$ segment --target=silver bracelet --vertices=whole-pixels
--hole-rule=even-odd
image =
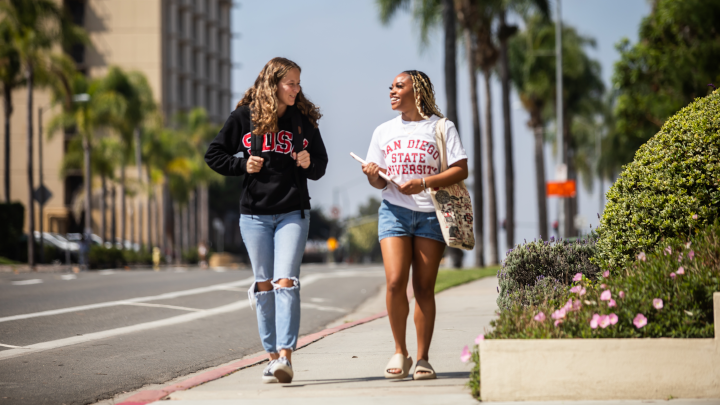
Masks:
[[[427,189],[426,185],[425,178],[422,178],[422,185],[423,189]]]

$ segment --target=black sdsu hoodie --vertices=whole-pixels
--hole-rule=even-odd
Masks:
[[[244,176],[241,204],[241,214],[250,215],[275,215],[302,209],[310,209],[309,195],[307,193],[307,179],[318,180],[324,175],[328,161],[327,153],[319,131],[295,106],[289,106],[283,116],[278,119],[278,133],[265,133],[261,156],[265,161],[259,173],[246,174],[246,166],[251,150],[251,130],[250,111],[248,106],[239,106],[230,116],[218,134],[209,146],[204,158],[210,168],[222,175],[229,176]],[[310,153],[311,165],[306,169],[296,166],[296,161],[291,157],[295,147],[293,140],[297,129],[293,129],[292,118],[294,114],[300,114],[301,132],[304,137],[303,146]]]

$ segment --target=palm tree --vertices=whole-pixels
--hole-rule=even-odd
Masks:
[[[21,74],[21,63],[20,56],[12,41],[12,34],[8,22],[4,20],[0,22],[0,85],[2,85],[5,124],[4,127],[5,132],[4,143],[5,150],[4,155],[4,191],[6,202],[10,203],[11,199],[10,192],[11,187],[10,172],[10,162],[11,158],[10,149],[10,142],[11,116],[13,111],[12,96],[12,91],[16,88],[22,85],[23,81]]]
[[[27,146],[28,202],[29,236],[34,231],[33,174],[33,97],[36,72],[48,64],[54,46],[85,40],[82,29],[74,25],[67,20],[61,9],[54,0],[5,0],[0,3],[0,19],[7,23],[8,36],[12,45],[18,53],[24,73],[27,90]],[[28,263],[34,270],[34,239],[31,235],[28,239]]]

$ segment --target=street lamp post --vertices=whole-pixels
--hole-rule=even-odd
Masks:
[[[91,190],[90,145],[89,134],[81,134],[82,138],[83,152],[84,170],[85,216],[84,237],[82,242],[85,246],[81,250],[86,268],[89,268],[88,258],[87,254],[89,249],[92,231],[91,228]],[[90,99],[90,95],[86,93],[78,94],[72,96],[73,101],[77,103],[87,103]],[[85,116],[83,119],[85,126],[87,126],[87,106],[85,105],[82,112]],[[79,129],[82,131],[85,129]]]
[[[557,138],[560,166],[565,165],[564,147],[563,108],[562,63],[562,35],[561,6],[561,0],[556,0],[556,116]],[[564,236],[564,225],[565,221],[570,219],[565,218],[565,196],[559,199],[560,210],[559,208],[559,221],[558,232],[560,236]],[[568,180],[566,179],[556,179],[563,181]],[[567,171],[560,169],[565,173]]]
[[[44,238],[43,234],[44,230],[44,222],[43,209],[45,200],[44,199],[43,167],[43,157],[42,153],[43,139],[42,140],[43,132],[43,123],[42,119],[43,107],[39,107],[38,110],[38,146],[39,168],[39,191],[38,195],[39,209],[39,221],[40,243],[40,263],[45,263],[44,250]]]

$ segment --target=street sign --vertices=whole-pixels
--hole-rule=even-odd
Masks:
[[[547,196],[566,197],[575,197],[576,193],[576,184],[575,180],[570,180],[562,182],[547,182],[546,187],[546,192]]]
[[[45,205],[46,202],[51,198],[52,198],[52,194],[49,189],[48,189],[43,185],[42,185],[33,191],[33,199],[39,203],[41,205]]]
[[[334,206],[331,209],[331,214],[332,218],[337,219],[340,217],[340,211],[338,207]]]

